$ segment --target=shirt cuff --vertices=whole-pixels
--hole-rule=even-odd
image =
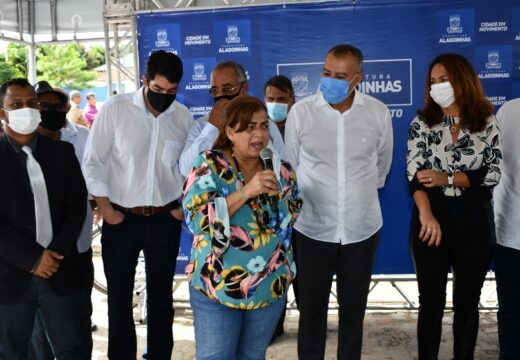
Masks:
[[[89,193],[90,194],[94,197],[110,197],[109,194],[110,196],[109,190],[107,185],[100,181],[95,180],[88,183],[87,186]]]
[[[42,255],[43,257],[43,251],[37,259],[32,268],[33,273],[38,267],[41,261]]]
[[[378,181],[377,188],[379,189],[384,187],[386,179],[386,177],[378,177]]]

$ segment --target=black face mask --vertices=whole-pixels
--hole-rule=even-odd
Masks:
[[[230,101],[235,98],[240,94],[240,91],[235,94],[229,95],[223,95],[216,97],[213,98],[215,103],[222,99],[226,99]]]
[[[42,122],[41,120],[40,126],[41,126],[51,131],[56,131],[64,127],[66,120],[66,113],[61,111],[53,110],[46,110],[40,112]]]
[[[165,94],[153,92],[149,87],[147,93],[147,98],[151,106],[157,111],[161,113],[168,109],[175,99],[177,94]]]

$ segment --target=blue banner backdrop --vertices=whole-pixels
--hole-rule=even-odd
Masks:
[[[487,95],[497,108],[509,99],[520,96],[520,6],[516,0],[500,0],[501,6],[490,5],[489,0],[458,1],[446,0],[427,1],[421,0],[378,0],[362,1],[358,0],[355,5],[350,2],[330,2],[239,7],[186,11],[143,13],[137,15],[140,74],[144,74],[144,68],[149,52],[159,49],[175,52],[183,59],[185,72],[178,99],[190,108],[196,118],[211,111],[212,101],[208,93],[211,70],[218,61],[233,60],[242,64],[248,72],[251,95],[263,98],[263,84],[276,73],[291,77],[298,100],[317,91],[324,56],[327,50],[338,43],[349,43],[361,49],[365,55],[364,78],[359,89],[385,102],[392,112],[395,142],[393,165],[384,189],[380,193],[383,211],[384,225],[374,272],[380,274],[413,273],[413,268],[408,247],[408,229],[412,205],[405,178],[405,157],[408,126],[422,104],[425,75],[429,62],[438,54],[445,52],[457,52],[469,58],[482,80]],[[190,237],[184,233],[177,272],[181,273],[190,251]]]

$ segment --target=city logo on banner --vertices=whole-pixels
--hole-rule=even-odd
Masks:
[[[494,50],[490,50],[489,52],[488,50],[488,62],[486,62],[485,66],[487,70],[499,70],[502,68],[502,64],[500,62],[500,55],[498,51]]]
[[[439,36],[438,44],[446,44],[471,43],[474,36],[475,27],[474,23],[475,16],[473,10],[456,9],[458,10],[449,10],[437,11],[437,28]]]
[[[225,39],[226,43],[229,44],[239,44],[240,42],[240,38],[238,35],[238,26],[233,24],[234,25],[228,25],[227,28],[227,35],[228,35]]]
[[[482,79],[510,79],[512,75],[512,46],[502,45],[500,46],[485,46],[477,47],[476,52],[476,66],[479,78]]]
[[[163,24],[152,30],[152,34],[155,33],[155,40],[150,44],[152,48],[149,52],[153,51],[162,50],[173,53],[180,56],[181,45],[180,38],[180,24]]]
[[[449,26],[447,29],[447,33],[450,34],[461,34],[463,31],[463,27],[462,29],[460,15],[456,14],[453,14],[449,16]]]
[[[186,78],[190,80],[185,84],[185,91],[199,91],[204,90],[207,95],[207,90],[211,88],[210,82],[210,78],[209,74],[216,64],[216,58],[188,58],[183,60],[186,71],[190,71],[192,73]]]
[[[309,74],[305,72],[296,72],[291,74],[290,78],[292,83],[293,88],[295,97],[298,98],[302,98],[307,96],[310,95],[309,90]]]
[[[251,26],[249,20],[231,20],[229,21],[221,21],[216,23],[216,34],[218,38],[218,52],[221,54],[227,54],[234,53],[243,54],[251,52]]]
[[[193,67],[193,71],[192,80],[195,81],[206,81],[208,77],[205,72],[205,68],[204,63],[200,62],[196,63],[195,63]]]
[[[156,32],[156,36],[157,40],[155,42],[156,47],[158,48],[165,47],[169,47],[170,45],[170,41],[168,41],[168,33],[166,29],[158,29]]]

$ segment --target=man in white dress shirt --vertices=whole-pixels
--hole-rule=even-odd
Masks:
[[[328,302],[333,277],[336,273],[339,309],[338,359],[360,359],[361,353],[363,322],[373,262],[382,223],[382,218],[377,190],[383,186],[391,164],[393,142],[391,117],[388,109],[383,103],[354,89],[362,80],[362,53],[355,47],[348,45],[338,45],[327,53],[320,81],[320,91],[296,103],[289,113],[285,131],[286,158],[296,170],[298,181],[304,202],[301,214],[295,226],[296,249],[298,254],[299,319],[298,354],[300,359],[323,359],[325,350]]]
[[[503,164],[501,180],[493,191],[497,244],[495,251],[495,265],[498,299],[499,303],[498,320],[498,329],[501,360],[520,359],[520,343],[517,338],[520,333],[520,208],[520,182],[518,178],[520,174],[520,159],[518,155],[520,148],[518,140],[520,133],[520,98],[506,102],[497,113],[497,118],[501,133],[501,144],[503,152]]]
[[[214,68],[211,74],[211,82],[210,95],[214,98],[215,104],[211,112],[207,115],[197,119],[190,130],[184,149],[179,162],[181,172],[185,177],[190,173],[192,160],[203,151],[211,149],[218,136],[220,124],[223,112],[228,102],[234,98],[241,95],[247,95],[248,87],[247,75],[243,67],[237,63],[232,61],[228,61],[219,64]],[[282,137],[276,125],[273,121],[269,121],[270,143],[280,158],[284,159],[284,146]]]
[[[83,161],[83,169],[89,192],[94,196],[103,219],[102,254],[108,289],[109,334],[108,355],[109,359],[136,359],[136,335],[132,312],[132,295],[136,265],[140,250],[144,252],[146,267],[148,317],[147,348],[149,359],[170,359],[173,346],[172,324],[173,320],[172,285],[180,238],[182,215],[181,204],[178,200],[182,192],[183,180],[177,164],[193,119],[188,109],[174,99],[183,73],[182,61],[175,55],[161,50],[150,54],[144,78],[144,86],[134,93],[111,97],[101,108],[90,132]]]

